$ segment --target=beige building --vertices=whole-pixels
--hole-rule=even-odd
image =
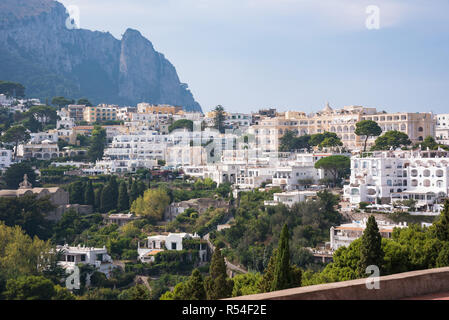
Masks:
[[[83,120],[89,123],[93,123],[99,121],[117,120],[117,112],[118,108],[115,106],[111,106],[105,105],[104,104],[96,107],[94,106],[85,108],[83,114]]]
[[[78,212],[83,213],[92,213],[92,207],[88,205],[69,204],[69,194],[70,193],[59,187],[41,188],[33,188],[31,184],[28,180],[27,176],[25,173],[23,182],[19,184],[19,189],[13,190],[0,190],[0,198],[13,198],[20,197],[28,195],[36,195],[37,199],[43,198],[48,196],[50,201],[55,207],[55,209],[46,215],[46,219],[51,220],[59,220],[64,212],[70,209],[73,209]]]
[[[172,115],[179,114],[183,114],[183,108],[178,106],[164,105],[154,105],[146,103],[139,103],[137,106],[137,112],[139,113],[154,114],[165,115],[169,114]]]
[[[380,113],[374,108],[368,108],[360,106],[346,106],[341,109],[334,110],[327,103],[325,107],[322,111],[307,115],[306,113],[297,111],[289,111],[281,113],[277,113],[276,117],[268,117],[262,118],[253,126],[247,131],[255,136],[256,144],[261,146],[263,150],[277,150],[280,140],[287,130],[294,131],[299,135],[323,133],[327,131],[335,133],[340,137],[345,147],[352,149],[362,148],[363,144],[363,138],[355,135],[356,123],[362,120],[372,120],[377,122],[382,129],[384,133],[391,130],[397,130],[406,133],[414,144],[423,140],[428,136],[435,136],[435,121],[431,113]],[[369,145],[374,144],[375,138],[371,138],[367,141]]]

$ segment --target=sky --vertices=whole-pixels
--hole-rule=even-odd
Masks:
[[[360,105],[390,112],[420,112],[449,113],[448,93],[449,85],[449,1],[443,0],[209,0],[58,0],[66,6],[75,6],[79,12],[79,24],[80,28],[109,32],[120,40],[127,28],[137,29],[152,42],[156,50],[164,54],[175,67],[181,82],[186,82],[205,113],[220,104],[229,112],[250,112],[274,106],[278,111],[297,110],[313,112],[323,109],[327,101],[334,109],[349,105]]]

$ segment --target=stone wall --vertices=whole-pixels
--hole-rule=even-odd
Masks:
[[[404,298],[417,297],[429,294],[445,292],[449,292],[449,267],[439,268],[409,272],[380,277],[379,280],[379,289],[368,289],[366,285],[367,279],[361,279],[334,283],[295,288],[254,295],[250,295],[229,299],[230,300],[395,300]]]

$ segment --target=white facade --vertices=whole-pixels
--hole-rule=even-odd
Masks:
[[[12,151],[7,149],[0,149],[0,170],[4,170],[10,166],[12,162]]]
[[[167,235],[161,235],[149,236],[147,240],[146,247],[141,247],[139,242],[138,249],[138,259],[143,262],[154,262],[154,255],[162,251],[167,250],[176,250],[178,251],[183,250],[183,239],[201,239],[198,235],[194,234],[194,235],[186,233],[170,233]],[[202,259],[206,249],[205,247],[204,250],[200,250],[200,258]]]
[[[112,258],[108,255],[106,247],[101,248],[83,247],[79,245],[75,247],[73,246],[63,245],[65,246],[57,246],[56,250],[62,253],[62,260],[57,263],[67,270],[73,270],[77,264],[86,264],[90,265],[95,266],[97,270],[103,273],[108,277],[113,268],[114,268]]]
[[[308,200],[309,199],[315,198],[317,194],[315,191],[299,191],[294,191],[279,193],[275,193],[273,194],[274,200],[272,201],[264,201],[264,205],[274,205],[283,204],[287,206],[291,207],[296,203],[297,203]]]
[[[448,151],[421,151],[386,151],[370,153],[366,157],[356,156],[351,157],[351,171],[350,184],[344,187],[344,199],[352,204],[357,204],[361,202],[380,203],[390,203],[398,200],[413,199],[417,200],[418,206],[431,211],[433,205],[438,203],[448,195],[449,187],[449,167]]]
[[[448,145],[449,143],[449,114],[436,114],[435,117],[436,121],[435,134],[435,140],[440,143]]]
[[[330,246],[332,250],[336,250],[343,246],[347,247],[355,240],[361,237],[366,227],[367,219],[366,217],[361,221],[352,221],[352,223],[345,224],[335,227],[330,227]],[[385,221],[376,220],[379,230],[382,237],[387,238],[391,238],[394,228],[403,228],[407,227],[407,223],[392,224]]]

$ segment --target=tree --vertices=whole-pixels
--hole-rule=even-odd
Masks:
[[[93,181],[89,179],[85,188],[84,197],[84,203],[87,205],[95,206],[95,196],[93,187],[92,182]]]
[[[102,195],[103,185],[101,185],[94,191],[95,197],[95,206],[94,206],[96,210],[101,210],[101,199]]]
[[[36,119],[41,124],[39,129],[42,130],[49,124],[56,125],[57,119],[58,121],[58,116],[55,108],[49,106],[41,105],[39,106],[34,106],[29,109],[26,113],[26,116],[29,117]]]
[[[119,300],[149,300],[150,298],[150,294],[146,287],[145,286],[141,284],[136,284],[138,285],[133,286],[130,288],[122,291],[118,296]]]
[[[19,143],[25,143],[31,139],[31,137],[27,130],[24,126],[20,125],[18,126],[14,126],[8,129],[1,137],[2,142],[6,143],[10,143],[14,144],[15,148],[14,149],[14,158],[18,157],[17,156],[18,147]]]
[[[89,100],[85,98],[82,98],[78,100],[77,103],[79,105],[84,105],[90,107],[92,106],[92,104]]]
[[[297,133],[292,130],[286,130],[286,131],[282,137],[279,141],[280,143],[279,147],[279,151],[284,152],[288,152],[294,150],[295,142],[296,136],[297,138]]]
[[[411,144],[411,142],[407,134],[404,133],[399,131],[393,130],[387,132],[381,136],[376,139],[374,144],[371,149],[372,150],[388,150],[392,148],[395,149],[407,146]]]
[[[6,225],[10,226],[19,225],[29,236],[37,236],[42,239],[47,239],[51,236],[52,228],[52,223],[45,219],[45,215],[49,212],[55,209],[48,197],[42,197],[38,199],[36,194],[28,194],[18,197],[8,197],[0,198],[0,220],[4,221]]]
[[[260,283],[262,279],[262,275],[259,273],[248,273],[244,274],[240,274],[233,277],[234,284],[233,288],[232,297],[236,297],[238,296],[255,294],[260,293]]]
[[[193,121],[191,120],[185,119],[181,119],[176,121],[168,127],[169,132],[171,132],[176,129],[183,128],[185,128],[189,130],[189,131],[193,131]]]
[[[449,241],[449,200],[445,200],[444,205],[444,207],[440,214],[440,216],[438,220],[435,224],[436,238],[442,241]]]
[[[8,81],[0,81],[0,94],[4,94],[9,97],[14,97],[21,98],[25,97],[25,88],[22,84]]]
[[[333,146],[335,145],[330,145],[328,144],[333,144],[340,145],[341,140],[340,139],[336,133],[332,132],[325,131],[324,133],[319,133],[311,135],[309,140],[310,146],[318,146],[322,147]],[[321,145],[325,139],[329,140],[323,145]]]
[[[365,136],[364,147],[363,152],[367,151],[366,150],[367,142],[369,138],[369,137],[378,136],[382,133],[382,129],[380,127],[377,123],[377,122],[370,120],[363,120],[361,121],[356,123],[356,125],[355,134],[359,136]]]
[[[119,191],[117,206],[118,211],[124,211],[129,209],[129,202],[130,202],[127,189],[126,183],[123,180],[120,184]]]
[[[430,150],[437,150],[440,146],[435,140],[432,136],[428,136],[420,143],[421,147],[421,150],[425,150],[429,149]]]
[[[16,279],[8,279],[6,286],[6,290],[3,294],[7,300],[51,300],[56,293],[53,283],[48,279],[42,276],[34,276],[22,276]]]
[[[220,249],[216,248],[212,256],[209,272],[210,276],[206,277],[205,282],[205,289],[208,300],[214,300],[226,298],[232,296],[233,285],[233,281],[227,278],[226,269],[226,265]]]
[[[262,292],[267,292],[301,286],[302,271],[298,268],[290,263],[290,250],[288,241],[289,237],[288,228],[286,224],[284,224],[280,236],[278,248],[274,250],[264,274],[260,283],[260,288]]]
[[[8,108],[4,107],[0,107],[0,133],[7,130],[14,122],[14,114]]]
[[[0,222],[0,282],[7,279],[16,278],[25,275],[39,275],[50,264],[54,257],[51,253],[52,247],[51,243],[48,241],[42,241],[36,237],[32,238],[23,231],[19,226],[9,227],[2,222]]]
[[[285,224],[281,232],[276,259],[274,270],[274,275],[272,285],[271,287],[272,291],[286,289],[290,287],[292,283],[291,275],[290,270],[290,258],[289,239],[288,228],[286,224]]]
[[[77,181],[73,183],[72,183],[70,187],[70,203],[73,204],[84,204],[85,194],[85,187],[83,182],[81,181]]]
[[[329,147],[333,147],[342,146],[343,144],[339,138],[338,137],[336,138],[332,137],[328,137],[326,138],[318,145],[322,148]]]
[[[59,97],[54,97],[51,102],[51,104],[60,107],[58,108],[62,108],[74,103],[76,101],[67,99],[66,98],[61,96]]]
[[[114,198],[116,203],[119,195],[119,188],[116,177],[117,176],[111,175],[109,181],[109,185],[110,185],[113,198],[113,200]]]
[[[101,193],[101,197],[100,212],[105,213],[115,209],[117,201],[116,203],[117,198],[113,196],[113,191],[111,186],[109,183],[102,189]]]
[[[140,196],[137,181],[133,181],[130,185],[130,191],[129,195],[130,205],[131,206],[134,201]]]
[[[185,291],[184,289],[185,298],[189,300],[206,300],[206,293],[205,291],[203,278],[199,270],[198,269],[194,269],[186,284]]]
[[[378,228],[378,226],[374,216],[371,215],[368,219],[365,229],[361,238],[360,253],[359,271],[359,275],[363,277],[366,273],[366,268],[371,265],[376,265],[380,271],[384,262],[384,252],[382,248],[382,238]]]
[[[100,126],[94,126],[94,128],[92,132],[92,136],[90,140],[90,145],[88,151],[88,156],[90,160],[90,161],[94,162],[102,158],[103,156],[105,146],[106,142],[106,130],[104,129]]]
[[[224,123],[225,119],[225,113],[224,109],[221,105],[217,105],[219,106],[216,106],[214,110],[213,110],[215,114],[214,117],[214,128],[216,128],[220,133],[224,133],[225,131],[225,127]]]
[[[144,195],[137,198],[132,205],[130,209],[138,215],[159,221],[163,219],[164,214],[166,207],[170,204],[170,199],[165,190],[160,188],[156,189],[149,189],[145,191]]]
[[[323,169],[329,171],[333,177],[333,181],[334,185],[337,184],[338,180],[342,178],[346,174],[347,174],[350,169],[350,158],[346,156],[338,155],[335,155],[322,158],[315,163],[315,168],[319,169]]]
[[[22,162],[20,163],[12,164],[6,171],[5,176],[5,180],[6,184],[9,189],[17,189],[24,178],[25,173],[28,179],[28,182],[34,185],[36,178],[36,174],[32,168],[28,163]]]

